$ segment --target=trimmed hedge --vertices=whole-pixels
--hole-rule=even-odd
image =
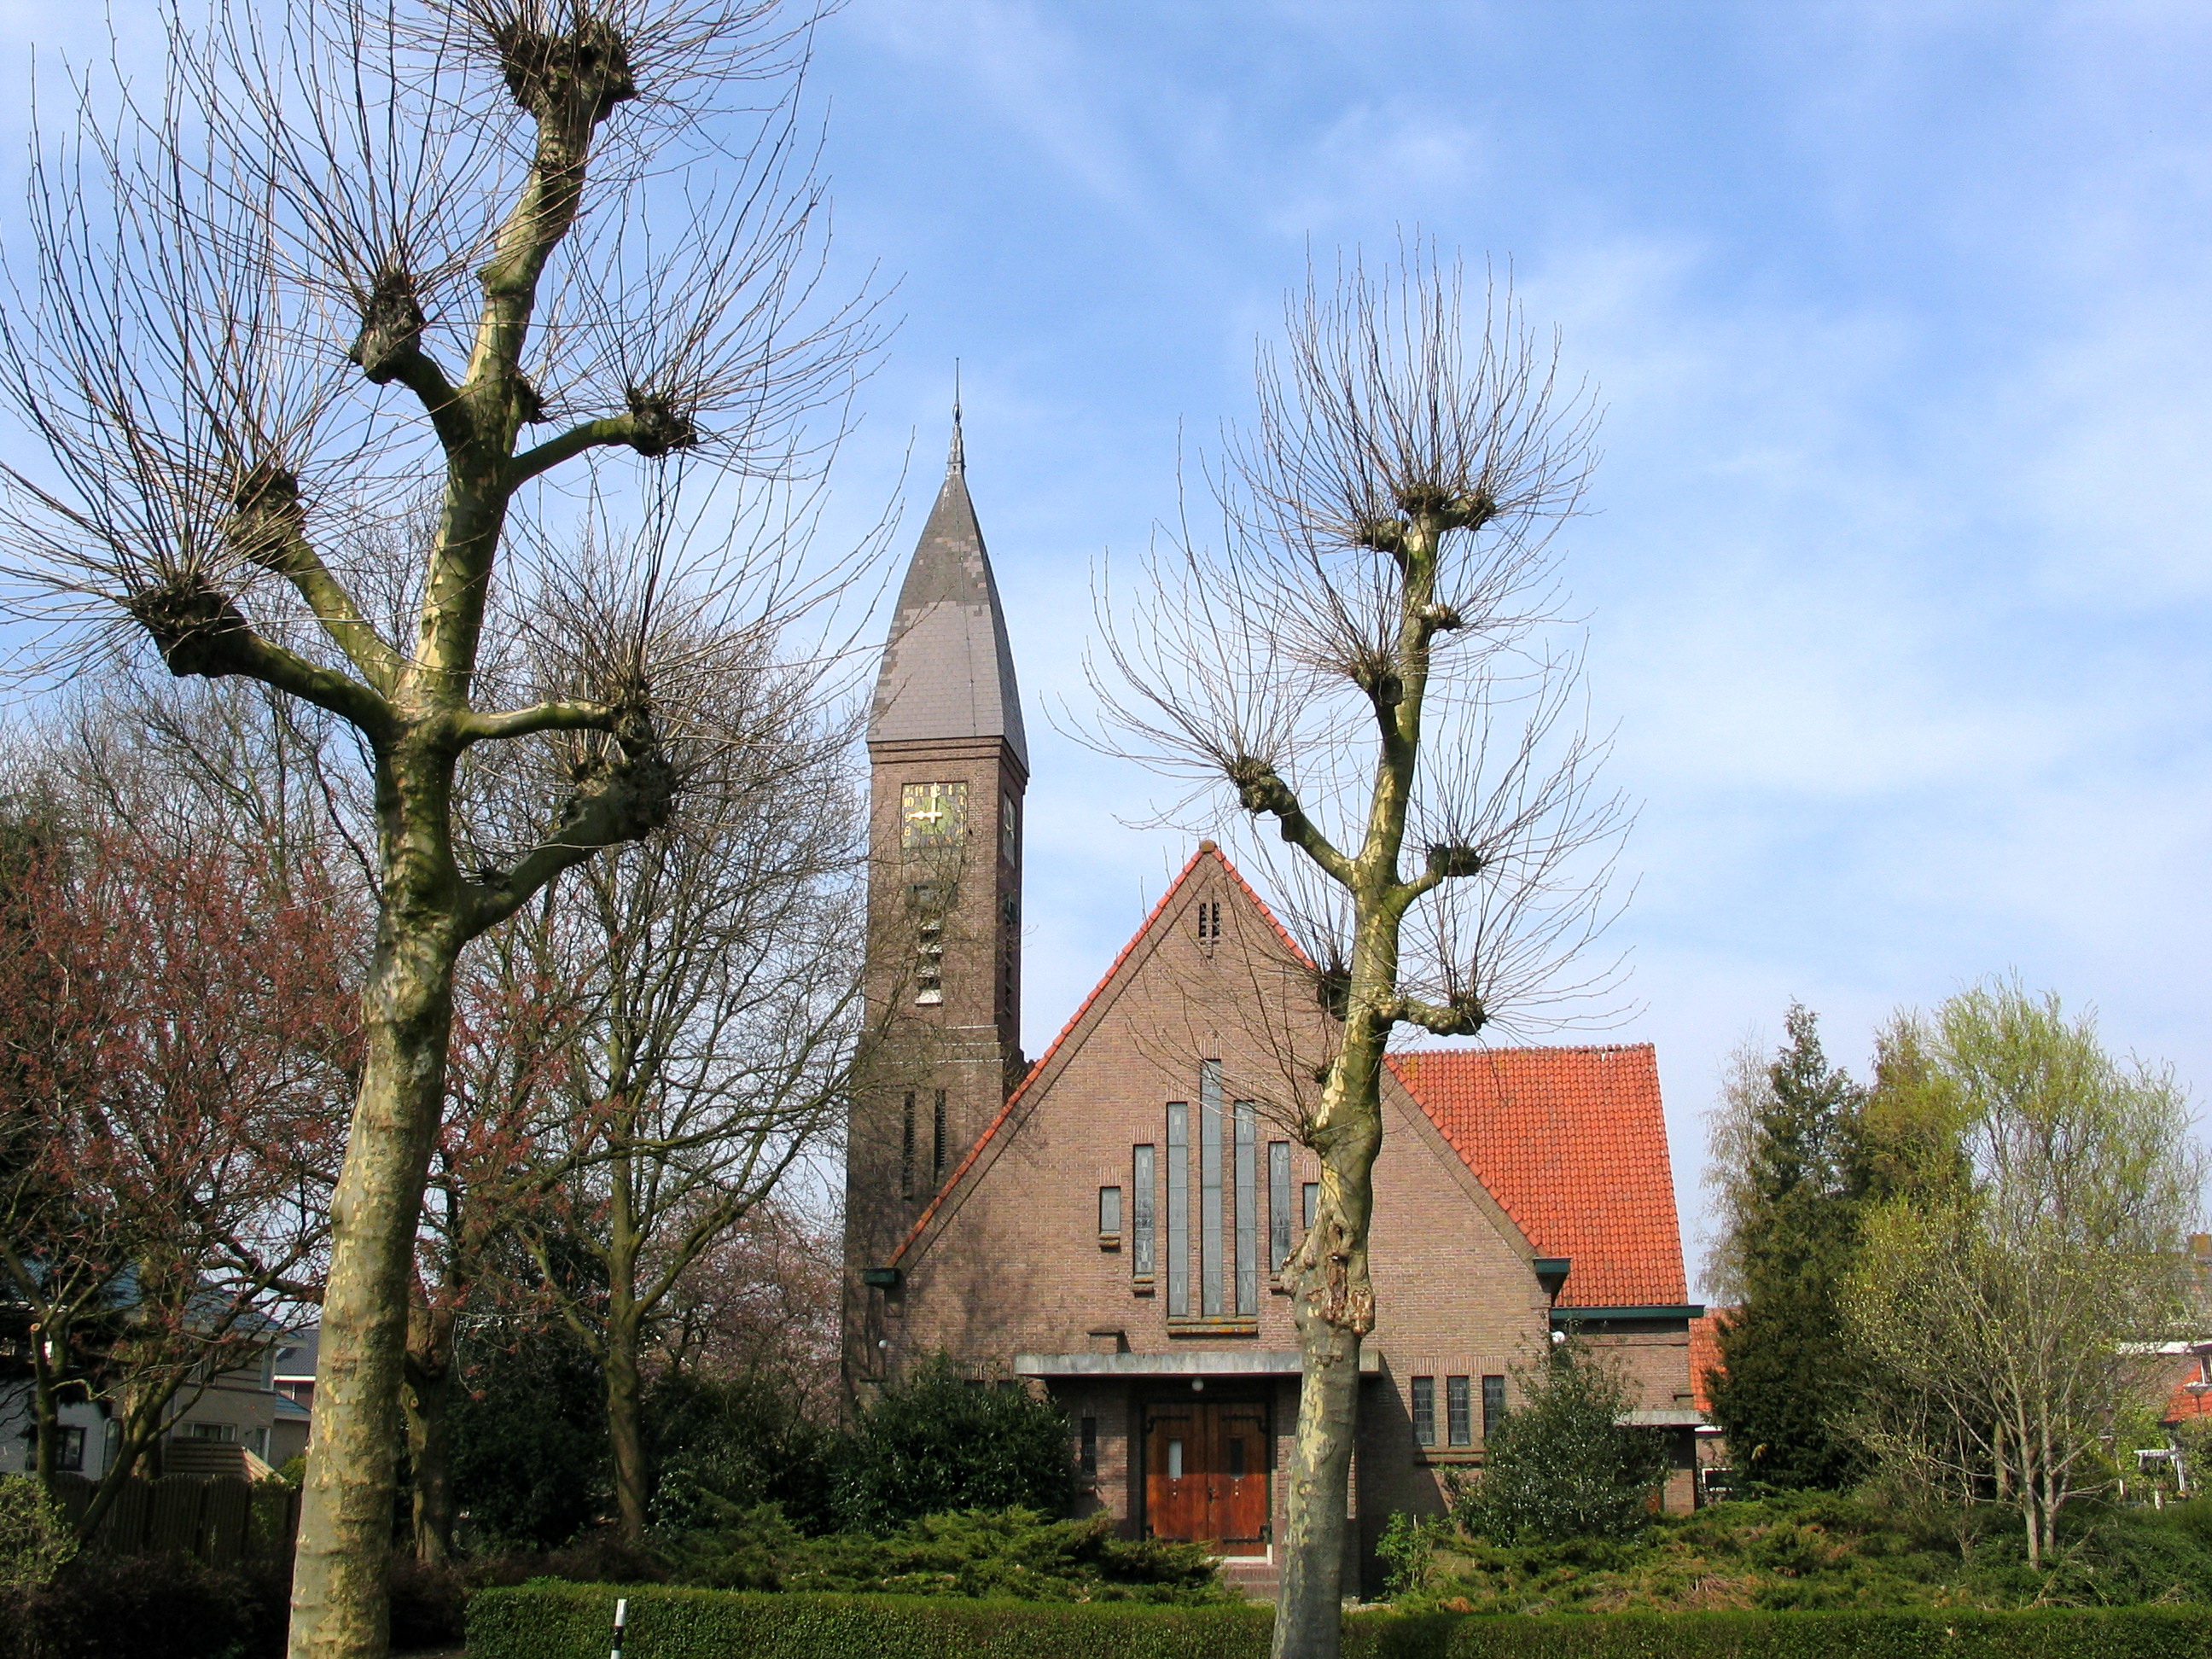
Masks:
[[[617,1595],[629,1599],[625,1659],[1267,1659],[1272,1610],[1260,1606],[1165,1607],[1118,1603],[1027,1603],[860,1595],[731,1591],[534,1583],[517,1589],[485,1589],[471,1600],[468,1619],[468,1659],[605,1659]]]
[[[1262,1605],[1193,1607],[926,1600],[892,1596],[738,1592],[542,1583],[480,1591],[469,1606],[469,1659],[603,1659],[617,1595],[630,1600],[626,1659],[1266,1659],[1272,1611]],[[1346,1620],[1345,1659],[2204,1659],[2212,1654],[2212,1607],[2013,1612],[1692,1613],[1527,1616],[1361,1613]]]

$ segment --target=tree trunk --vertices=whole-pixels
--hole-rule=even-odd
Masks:
[[[455,1515],[451,1478],[451,1405],[454,1332],[451,1300],[434,1309],[419,1303],[410,1306],[404,1395],[410,1458],[413,1478],[413,1537],[416,1559],[427,1564],[443,1561],[451,1555]]]
[[[626,1542],[641,1542],[646,1528],[647,1476],[641,1429],[641,1384],[639,1359],[639,1336],[635,1319],[610,1319],[604,1364],[607,1395],[608,1417],[620,1534]]]
[[[1359,1356],[1359,1336],[1312,1315],[1302,1302],[1298,1315],[1303,1364],[1299,1411],[1289,1474],[1288,1519],[1272,1649],[1273,1659],[1335,1659],[1340,1638],[1343,1566],[1349,1540],[1350,1466],[1355,1433]]]
[[[43,1488],[52,1496],[56,1481],[59,1432],[58,1386],[48,1344],[54,1340],[42,1324],[33,1324],[30,1334],[33,1372],[34,1472]]]
[[[417,845],[388,852],[384,917],[364,998],[366,1056],[343,1169],[331,1202],[331,1255],[323,1309],[319,1378],[302,1497],[288,1652],[290,1659],[360,1659],[385,1653],[389,1638],[386,1589],[411,1273],[422,1197],[441,1109],[459,930],[445,907],[423,899],[424,865],[442,861]],[[416,894],[399,889],[412,875]]]
[[[613,1470],[620,1531],[624,1541],[635,1544],[642,1540],[646,1522],[647,1478],[641,1435],[640,1353],[641,1312],[637,1302],[638,1232],[632,1164],[628,1151],[635,1128],[634,1097],[627,1094],[615,1126],[618,1153],[611,1162],[608,1251],[609,1296],[603,1355]]]

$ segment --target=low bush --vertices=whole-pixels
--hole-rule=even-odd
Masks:
[[[995,1510],[1018,1507],[1050,1514],[1064,1513],[1073,1494],[1073,1463],[1069,1453],[1067,1419],[1058,1407],[1015,1384],[976,1386],[940,1353],[923,1364],[902,1384],[887,1388],[834,1449],[830,1504],[841,1525],[857,1532],[887,1533],[922,1516],[974,1509]]]
[[[1619,1425],[1632,1401],[1625,1374],[1575,1341],[1557,1346],[1518,1372],[1520,1399],[1486,1436],[1481,1478],[1457,1486],[1452,1506],[1455,1521],[1468,1532],[1497,1544],[1626,1535],[1646,1524],[1651,1492],[1665,1470],[1664,1448],[1657,1435]]]
[[[1656,1613],[1522,1618],[1362,1612],[1346,1619],[1345,1659],[2197,1659],[2212,1648],[2212,1608],[2008,1613]],[[1049,1607],[825,1595],[788,1595],[648,1588],[629,1591],[628,1659],[1261,1659],[1267,1650],[1272,1614],[1263,1607],[1154,1608],[1090,1605]],[[607,1650],[617,1590],[610,1588],[534,1585],[480,1594],[470,1610],[469,1659],[598,1659]]]
[[[80,1555],[55,1574],[42,1589],[16,1602],[12,1659],[273,1659],[283,1653],[288,1597],[284,1569],[272,1565],[217,1571],[184,1555],[120,1557],[92,1553]]]
[[[732,1589],[830,1591],[1069,1601],[1121,1601],[1193,1604],[1236,1599],[1203,1546],[1115,1537],[1110,1516],[1056,1522],[1021,1509],[927,1516],[882,1538],[851,1534],[814,1539],[803,1537],[770,1505],[754,1510],[712,1534],[692,1535],[672,1544],[673,1577],[688,1584]]]
[[[70,1528],[41,1483],[33,1476],[0,1476],[0,1597],[20,1598],[38,1590],[77,1553]]]

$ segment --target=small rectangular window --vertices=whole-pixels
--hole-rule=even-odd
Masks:
[[[1092,1415],[1080,1418],[1079,1432],[1079,1469],[1085,1477],[1096,1477],[1098,1468],[1098,1433],[1097,1419]]]
[[[1275,1141],[1268,1144],[1269,1219],[1271,1271],[1279,1272],[1294,1246],[1291,1200],[1291,1160],[1289,1142]]]
[[[1448,1443],[1453,1447],[1465,1447],[1472,1444],[1470,1379],[1463,1375],[1447,1377],[1447,1418]]]
[[[1423,1446],[1432,1446],[1437,1443],[1436,1424],[1435,1378],[1429,1376],[1416,1376],[1411,1379],[1411,1407],[1414,1435],[1417,1443]]]
[[[59,1429],[56,1453],[56,1468],[59,1473],[82,1473],[84,1468],[85,1430],[81,1426],[64,1426]]]
[[[1222,938],[1221,904],[1217,901],[1203,901],[1196,906],[1198,938],[1203,942],[1212,943]]]
[[[932,1166],[933,1185],[941,1184],[946,1162],[948,1149],[947,1091],[939,1089],[934,1091],[933,1125],[933,1144]]]
[[[1315,1224],[1318,1210],[1320,1186],[1318,1182],[1306,1182],[1302,1185],[1302,1231],[1310,1232]]]
[[[1132,1214],[1132,1275],[1149,1280],[1155,1273],[1154,1208],[1156,1173],[1155,1167],[1156,1148],[1151,1145],[1139,1145],[1133,1148],[1132,1173],[1133,1198]]]
[[[1505,1377],[1501,1375],[1486,1375],[1481,1378],[1482,1398],[1482,1434],[1486,1442],[1495,1431],[1505,1413]]]
[[[1098,1231],[1103,1237],[1111,1237],[1118,1239],[1122,1225],[1122,1189],[1118,1186],[1101,1186],[1098,1190]]]

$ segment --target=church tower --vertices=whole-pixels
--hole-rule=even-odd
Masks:
[[[899,1291],[878,1269],[997,1113],[1023,1068],[1019,1036],[1022,807],[1029,767],[1018,693],[1005,619],[967,483],[957,407],[946,475],[903,580],[875,690],[867,735],[871,766],[868,1016],[879,1057],[852,1110],[847,1148],[845,1363],[848,1391],[878,1379],[881,1320],[898,1314]]]

